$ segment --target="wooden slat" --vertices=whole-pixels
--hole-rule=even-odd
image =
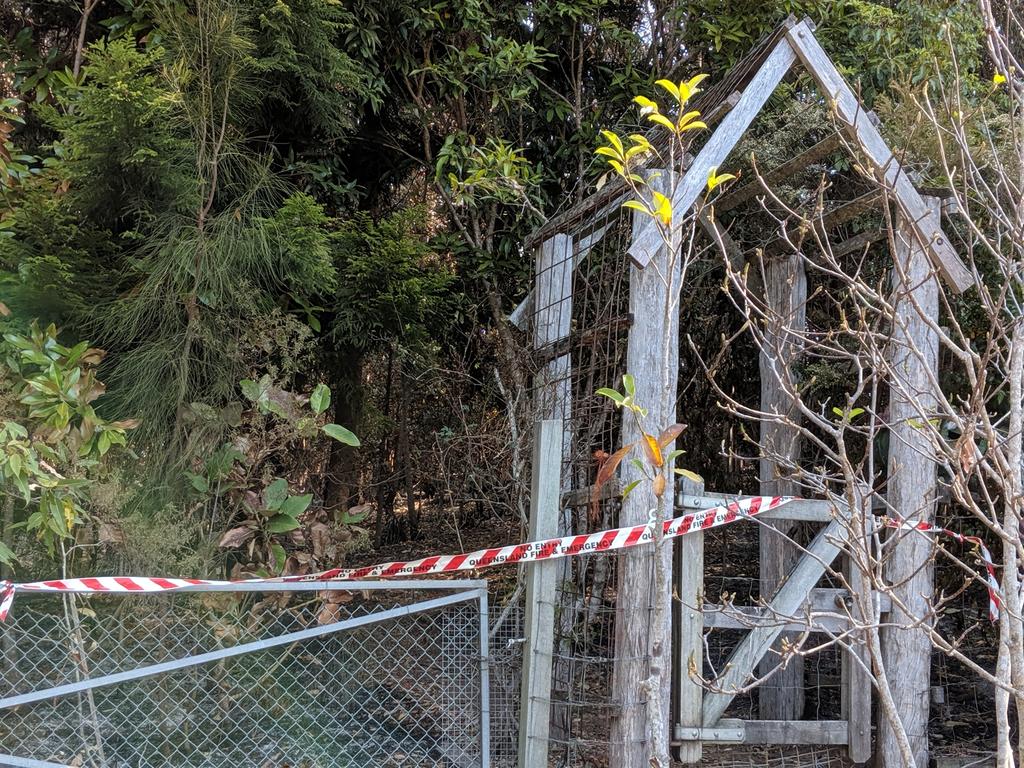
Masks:
[[[841,615],[834,616],[821,614],[843,614],[847,591],[842,589],[824,588],[812,589],[807,600],[794,614],[786,616],[777,616],[766,612],[763,606],[749,606],[721,605],[708,603],[704,604],[704,621],[706,626],[718,629],[747,629],[757,624],[763,619],[766,624],[785,623],[785,631],[803,631],[809,628],[813,631],[841,631],[848,627],[849,621]]]
[[[887,228],[880,229],[861,233],[850,238],[832,247],[832,254],[834,258],[839,258],[855,252],[863,252],[870,244],[886,238],[888,234]]]
[[[776,509],[760,513],[757,517],[763,519],[774,519],[829,522],[835,518],[837,505],[828,501],[804,499],[795,499]],[[740,499],[745,497],[739,495],[717,494],[706,492],[702,495],[684,494],[677,494],[676,507],[691,510],[708,509]]]
[[[883,192],[879,190],[872,190],[852,200],[845,202],[822,214],[819,218],[811,219],[811,224],[822,235],[835,228],[851,221],[877,205],[883,197]],[[766,254],[793,252],[793,247],[787,239],[780,236],[771,241],[761,249]],[[748,258],[759,249],[753,249],[745,256]]]
[[[572,264],[573,270],[586,259],[592,249],[615,223],[611,222],[602,227],[593,230],[574,245]],[[523,332],[528,330],[529,317],[534,311],[534,304],[536,289],[532,288],[526,296],[509,315],[509,321]],[[567,237],[563,234],[558,237]]]
[[[940,215],[931,212],[851,89],[816,39],[807,22],[803,21],[786,32],[786,36],[805,67],[834,106],[837,118],[845,127],[850,137],[860,148],[885,186],[893,192],[896,201],[906,216],[922,244],[927,248],[933,264],[950,286],[957,292],[962,292],[973,284],[973,277],[950,243],[941,226]]]
[[[844,720],[810,721],[747,720],[726,718],[716,727],[692,728],[677,727],[674,734],[676,739],[684,743],[690,740],[712,741],[722,743],[809,745],[846,745],[847,724]]]
[[[549,737],[554,629],[554,608],[559,567],[557,561],[539,561],[526,565],[526,603],[525,626],[526,650],[524,654],[521,689],[521,724],[518,751],[520,765],[547,765]],[[561,419],[538,421],[535,432],[529,534],[532,541],[558,536],[558,502],[560,493],[563,426]]]
[[[764,184],[759,180],[753,181],[732,192],[724,195],[713,204],[717,213],[728,211],[746,202],[756,196],[764,193],[764,185],[773,186],[830,155],[842,146],[842,140],[838,133],[833,132],[827,137],[797,156],[778,166],[762,176]]]
[[[674,630],[673,689],[675,693],[674,722],[683,726],[699,727],[702,722],[703,688],[699,681],[690,676],[691,668],[703,675],[703,645],[704,615],[701,609],[704,601],[704,534],[698,531],[687,534],[676,543],[674,570],[675,579]],[[675,751],[675,760],[685,764],[700,762],[702,755],[701,742],[690,742],[679,745]],[[683,477],[679,485],[683,493],[699,497],[703,491],[703,483]]]
[[[672,196],[673,218],[672,228],[678,232],[682,228],[684,220],[700,194],[706,188],[708,175],[712,167],[720,166],[742,136],[795,61],[794,49],[781,39],[745,89],[737,104],[725,117],[702,148],[677,185]],[[629,253],[636,266],[644,268],[662,245],[661,234],[655,231],[648,230],[631,244]]]
[[[789,616],[796,612],[839,552],[841,543],[845,540],[848,532],[846,519],[836,519],[820,531],[789,577],[769,603],[770,609],[775,614]],[[716,691],[707,693],[704,698],[703,721],[705,726],[715,726],[741,686],[748,680],[755,666],[783,630],[782,626],[772,627],[760,627],[750,630],[733,652],[723,674],[715,683]]]
[[[540,245],[537,261],[535,283],[535,299],[538,303],[534,314],[533,349],[541,349],[568,337],[572,319],[572,239],[566,235],[556,235]],[[539,419],[570,419],[571,381],[571,359],[567,353],[548,361],[538,373],[536,389],[540,397]]]
[[[870,759],[872,752],[872,697],[871,658],[863,632],[854,632],[848,638],[849,647],[843,652],[841,678],[841,699],[842,715],[848,724],[848,756],[854,763],[865,763]],[[862,595],[871,594],[871,584],[867,575],[857,567],[848,556],[845,570],[847,581],[854,592]],[[854,623],[869,626],[878,623],[875,615],[861,616],[854,606],[852,613]]]

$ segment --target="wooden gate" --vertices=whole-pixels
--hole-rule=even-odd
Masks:
[[[673,744],[676,758],[685,764],[699,761],[703,742],[846,745],[852,761],[865,762],[871,755],[871,694],[870,660],[862,642],[855,635],[845,638],[841,676],[841,720],[746,720],[722,717],[735,696],[754,676],[754,670],[781,633],[813,631],[835,635],[848,629],[849,595],[846,590],[816,587],[840,554],[849,533],[849,508],[823,501],[798,500],[761,516],[765,518],[802,521],[823,524],[793,569],[766,605],[751,606],[717,605],[704,601],[703,535],[699,532],[680,539],[674,570],[677,598],[673,620],[674,672]],[[695,676],[704,669],[704,628],[748,630],[708,691]],[[684,480],[677,495],[676,506],[685,510],[707,509],[739,498],[703,492],[702,485]],[[854,575],[846,565],[848,581]],[[880,610],[875,596],[875,611]]]

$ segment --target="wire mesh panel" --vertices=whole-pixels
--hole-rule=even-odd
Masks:
[[[394,766],[456,768],[488,765],[488,684],[485,658],[487,630],[486,592],[470,582],[471,588],[435,588],[429,595],[397,585],[357,592],[323,591],[323,587],[258,593],[208,592],[175,596],[97,597],[71,605],[66,597],[52,596],[21,600],[3,635],[4,672],[0,684],[0,746],[18,758],[97,768],[146,768],[152,766],[352,768]]]

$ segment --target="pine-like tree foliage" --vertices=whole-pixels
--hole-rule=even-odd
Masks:
[[[322,140],[338,140],[350,134],[356,125],[355,106],[370,87],[365,72],[340,46],[340,42],[359,25],[346,4],[330,0],[257,0],[249,4],[256,17],[256,42],[261,56],[255,63],[256,71],[265,75],[267,86],[263,108],[263,118],[271,138],[295,139],[296,134],[309,134]]]
[[[160,46],[144,52],[137,49],[133,41],[119,40],[108,43],[100,42],[90,48],[84,85],[62,91],[59,108],[47,107],[39,111],[60,137],[57,146],[66,161],[62,166],[68,192],[66,204],[89,223],[121,234],[144,226],[147,220],[170,211],[183,211],[193,207],[197,188],[189,168],[190,146],[185,136],[175,129],[176,105],[160,71],[166,52]]]
[[[457,300],[451,291],[454,275],[452,269],[432,251],[418,227],[422,226],[422,212],[410,208],[375,222],[368,214],[358,214],[343,226],[336,236],[339,276],[331,331],[339,342],[361,349],[369,349],[376,345],[395,343],[406,349],[422,351],[430,339],[439,337],[444,329],[450,326]]]
[[[74,283],[93,265],[100,265],[105,293],[73,307],[94,340],[119,353],[111,356],[106,377],[111,389],[110,407],[142,418],[142,437],[179,455],[187,443],[185,425],[195,412],[194,403],[219,406],[234,398],[238,380],[248,374],[247,360],[238,343],[275,306],[293,299],[302,305],[333,287],[334,275],[325,217],[319,205],[306,195],[292,195],[272,169],[272,156],[251,139],[250,119],[263,98],[254,32],[243,9],[228,0],[202,0],[189,9],[167,5],[158,18],[161,46],[142,51],[127,41],[92,47],[88,55],[85,84],[68,96],[67,109],[50,114],[64,154],[62,171],[67,189],[58,206],[81,217],[86,226],[109,228],[115,236],[104,254],[76,252],[55,261],[54,272],[65,276],[62,288],[79,292]],[[41,232],[33,237],[41,250],[50,250]],[[41,267],[53,252],[36,257]]]

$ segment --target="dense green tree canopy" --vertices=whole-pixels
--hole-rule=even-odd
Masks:
[[[525,384],[505,315],[526,292],[533,259],[521,246],[531,229],[591,193],[601,171],[592,154],[599,128],[635,124],[632,98],[661,76],[720,75],[787,14],[809,15],[867,101],[898,113],[900,87],[917,88],[942,75],[939,52],[953,43],[963,71],[981,73],[980,26],[970,7],[957,1],[775,0],[768,2],[593,0],[353,0],[22,0],[0,8],[0,90],[0,299],[9,331],[26,333],[32,320],[56,324],[68,344],[87,338],[107,351],[99,370],[110,392],[95,403],[102,418],[139,420],[128,441],[146,476],[120,478],[152,516],[178,504],[214,532],[242,519],[192,496],[202,491],[189,476],[238,483],[235,504],[284,475],[311,490],[329,508],[350,506],[368,476],[378,486],[420,482],[411,455],[445,447],[454,427],[482,429]],[[316,413],[371,437],[357,458],[345,441],[321,444],[297,414],[319,383],[334,392]],[[255,450],[268,439],[267,402],[323,473],[302,466],[303,459]],[[212,475],[202,469],[228,445],[239,454]],[[263,402],[242,392],[241,381],[264,381]],[[789,148],[762,140],[763,148],[784,158]]]

